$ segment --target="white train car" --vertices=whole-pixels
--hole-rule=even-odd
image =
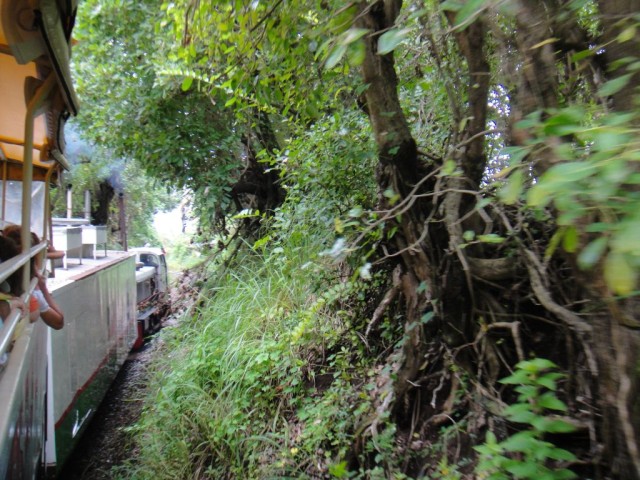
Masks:
[[[86,426],[102,400],[115,376],[125,361],[137,337],[136,322],[136,299],[135,254],[110,251],[104,258],[83,258],[81,265],[77,259],[68,261],[67,270],[56,269],[56,278],[49,281],[51,294],[65,313],[65,327],[60,330],[49,330],[47,346],[48,358],[47,430],[45,463],[49,474],[54,472],[62,466],[79,441]]]
[[[94,231],[87,231],[87,247],[83,244],[78,255],[70,248],[63,267],[55,270],[55,278],[46,281],[51,294],[64,312],[65,326],[62,330],[53,331],[40,320],[33,322],[17,308],[6,314],[0,327],[0,479],[35,479],[47,468],[56,472],[69,456],[130,350],[139,338],[136,277],[136,253],[97,251],[96,245],[101,242]],[[56,182],[61,170],[68,167],[64,154],[64,124],[69,115],[76,113],[78,106],[69,73],[71,34],[77,6],[77,0],[0,0],[0,227],[9,224],[21,224],[22,253],[0,263],[0,285],[21,269],[24,278],[22,300],[28,303],[37,282],[29,280],[31,259],[37,255],[43,256],[54,231],[49,208],[49,187]],[[157,290],[163,258],[143,276]],[[30,232],[35,232],[43,241],[29,250]],[[164,278],[166,290],[166,264]]]

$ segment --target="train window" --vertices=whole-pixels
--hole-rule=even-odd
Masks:
[[[140,261],[146,266],[150,266],[157,267],[158,263],[155,255],[151,254],[140,254]]]

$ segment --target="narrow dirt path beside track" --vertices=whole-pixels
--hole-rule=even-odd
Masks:
[[[112,469],[121,465],[127,460],[135,457],[135,451],[131,443],[130,435],[124,430],[135,423],[140,416],[146,383],[146,365],[152,357],[154,349],[154,342],[150,341],[139,351],[131,354],[125,363],[93,418],[78,447],[73,453],[58,478],[62,480],[112,480],[117,474]]]

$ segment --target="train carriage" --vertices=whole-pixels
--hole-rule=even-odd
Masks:
[[[101,231],[81,220],[72,228],[68,225],[54,226],[49,205],[50,187],[58,181],[62,170],[69,167],[65,157],[64,124],[79,109],[69,70],[71,38],[77,3],[73,0],[0,0],[0,227],[10,224],[21,225],[22,253],[0,264],[0,285],[17,271],[23,269],[23,300],[27,303],[37,283],[28,279],[31,259],[38,255],[45,258],[48,245],[53,237],[64,243],[68,236],[71,245],[72,230],[79,229],[81,246],[78,256],[69,249],[61,266],[43,262],[56,275],[46,282],[53,297],[65,313],[64,329],[53,331],[41,321],[30,322],[28,316],[16,309],[3,319],[0,331],[0,478],[36,479],[46,467],[55,474],[68,457],[134,344],[139,345],[147,331],[145,319],[158,315],[153,303],[164,299],[159,289],[166,291],[166,265],[161,251],[119,252],[95,248]],[[157,265],[146,264],[139,259],[145,254],[155,255]],[[30,232],[35,232],[43,242],[30,248]],[[138,312],[138,289],[146,298]],[[83,245],[83,238],[93,238],[88,245]]]

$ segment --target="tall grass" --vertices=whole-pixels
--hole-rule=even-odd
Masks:
[[[250,251],[245,254],[234,269],[201,292],[204,301],[198,311],[175,328],[164,330],[162,337],[164,355],[156,361],[142,418],[134,430],[140,454],[137,462],[128,469],[127,478],[143,479],[250,478],[301,478],[335,460],[321,448],[323,442],[344,444],[337,449],[344,451],[349,441],[344,422],[351,421],[350,412],[364,401],[346,380],[336,373],[335,366],[327,374],[334,385],[341,385],[339,393],[314,389],[314,378],[332,345],[339,344],[341,333],[347,329],[344,315],[334,314],[324,307],[327,303],[326,286],[331,280],[331,268],[320,261],[318,256],[325,233],[315,231],[316,235],[287,235],[267,256]]]

